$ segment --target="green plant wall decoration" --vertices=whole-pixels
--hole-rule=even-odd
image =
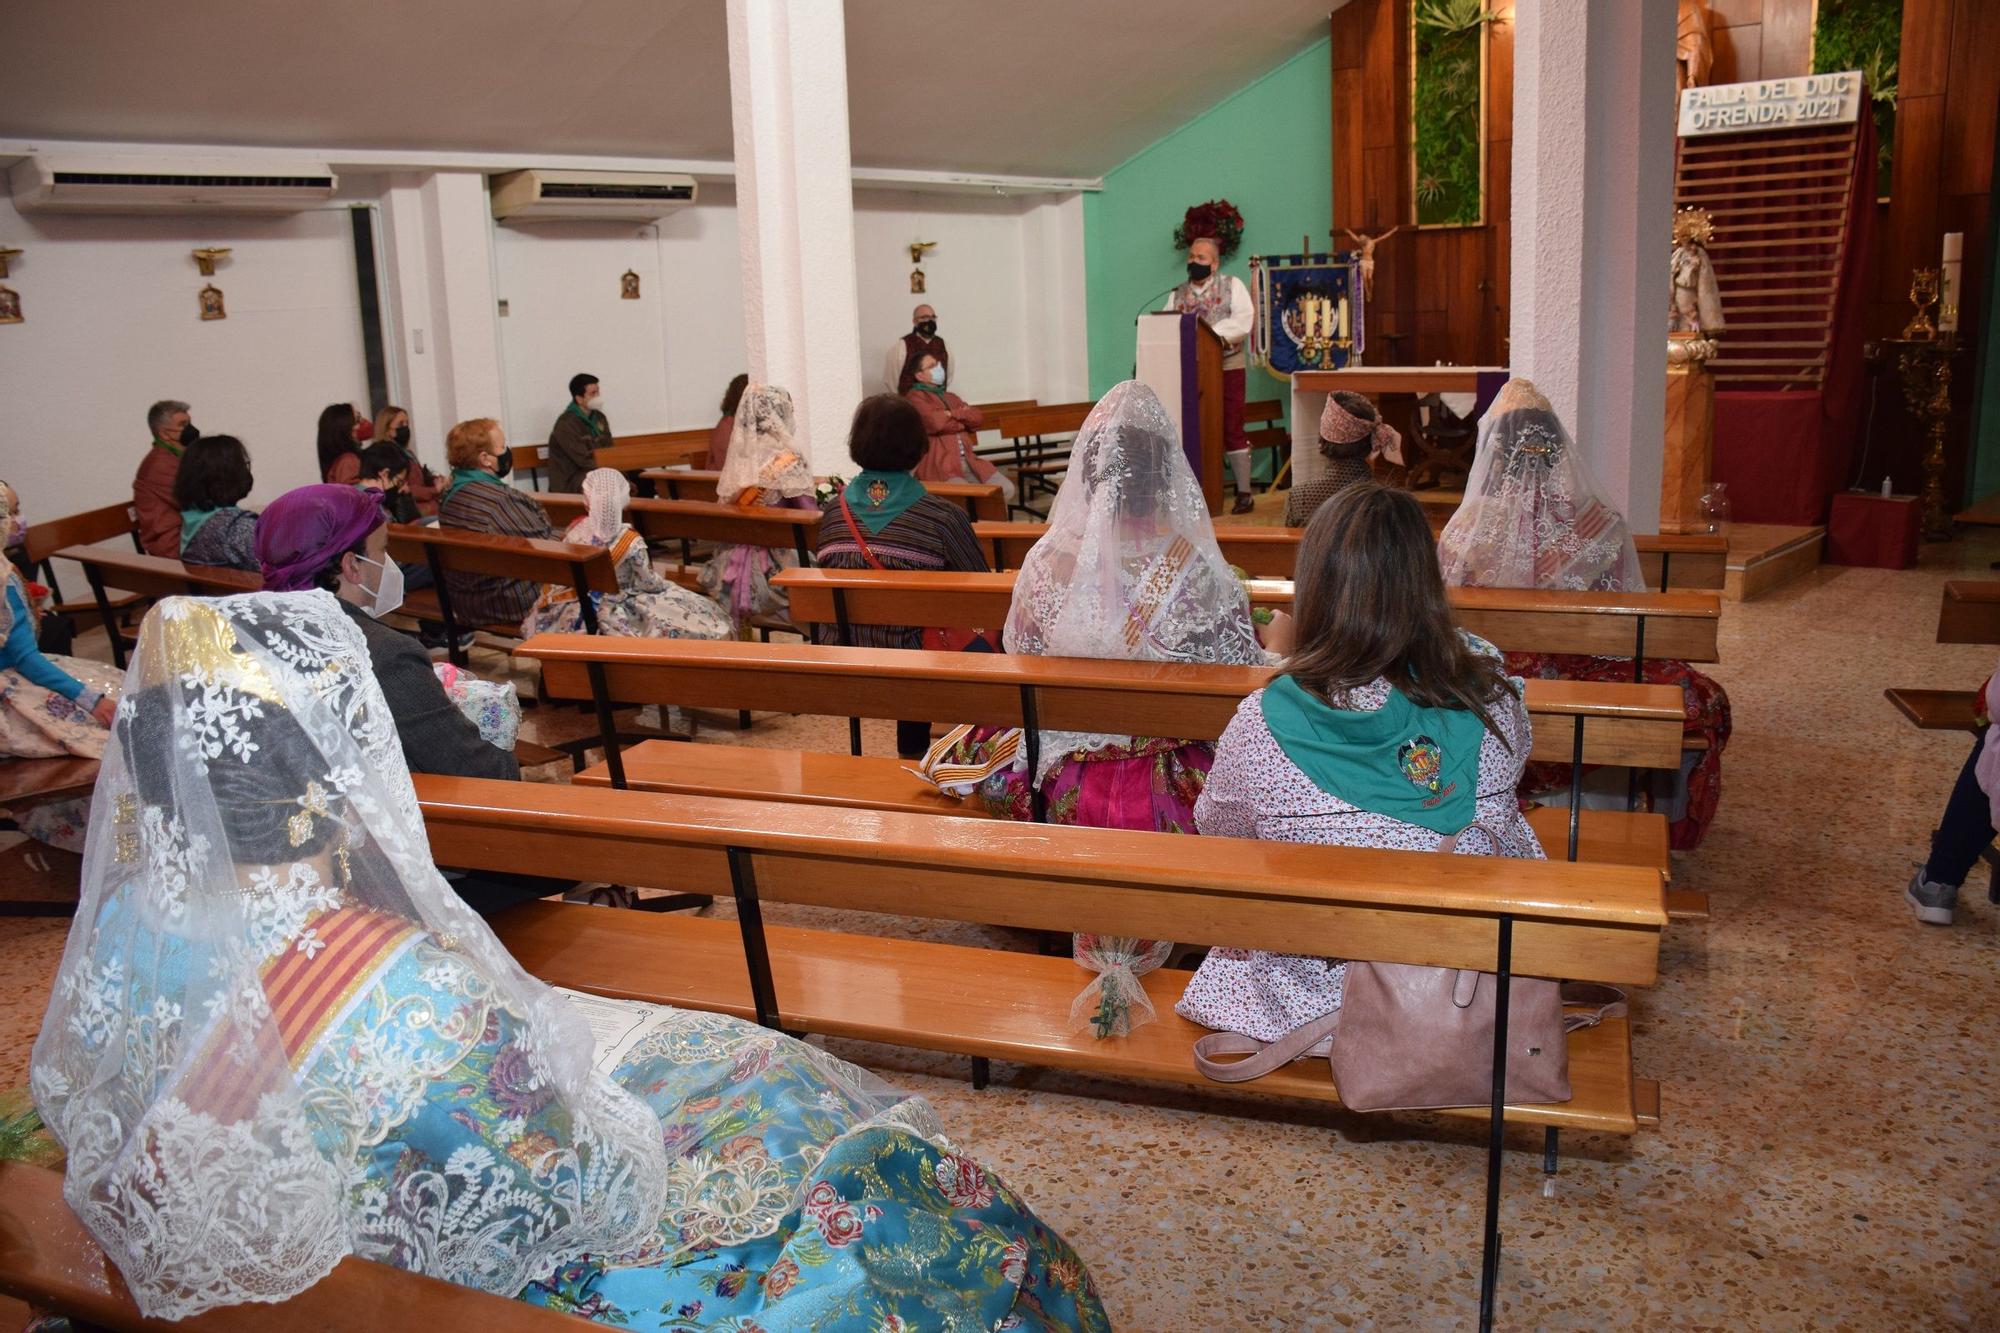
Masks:
[[[1483,175],[1482,108],[1485,73],[1486,28],[1494,19],[1484,0],[1411,0],[1413,48],[1412,73],[1414,189],[1418,226],[1478,224],[1483,221]]]
[[[1903,0],[1817,0],[1812,51],[1812,73],[1825,73],[1859,69],[1865,76],[1867,90],[1872,99],[1877,143],[1878,197],[1887,198],[1890,190]]]

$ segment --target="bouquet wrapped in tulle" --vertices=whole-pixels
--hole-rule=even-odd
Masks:
[[[1217,199],[1189,207],[1174,233],[1175,248],[1183,250],[1196,239],[1207,237],[1217,241],[1222,258],[1227,258],[1239,248],[1246,224],[1240,211],[1226,199]]]
[[[515,746],[521,721],[521,706],[512,683],[487,681],[446,662],[434,664],[434,669],[451,702],[478,728],[483,739],[500,749],[512,752]]]

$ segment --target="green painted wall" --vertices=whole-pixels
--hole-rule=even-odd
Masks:
[[[1246,281],[1252,253],[1296,253],[1302,236],[1311,236],[1314,248],[1327,248],[1331,211],[1330,43],[1323,38],[1104,175],[1104,190],[1084,196],[1090,377],[1093,398],[1131,375],[1134,356],[1134,319],[1148,297],[1184,276],[1185,256],[1173,248],[1172,234],[1187,206],[1212,198],[1227,198],[1245,216],[1245,240],[1223,269]],[[1247,398],[1280,398],[1285,386],[1253,363],[1249,370]]]

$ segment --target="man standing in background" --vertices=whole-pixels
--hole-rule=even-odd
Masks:
[[[920,304],[913,309],[913,330],[890,345],[885,356],[882,379],[883,390],[900,396],[908,392],[911,382],[903,378],[905,368],[914,366],[918,358],[927,354],[935,357],[945,369],[945,384],[950,385],[952,369],[945,340],[937,336],[937,315],[930,304]]]
[[[595,467],[594,450],[614,443],[603,411],[600,381],[593,375],[578,372],[569,382],[571,400],[550,430],[547,442],[549,485],[552,492],[579,494],[584,476]]]
[[[164,399],[148,408],[147,422],[152,438],[131,484],[141,546],[150,555],[176,560],[180,559],[181,513],[175,498],[175,485],[181,457],[186,447],[199,438],[200,432],[191,423],[188,403]]]
[[[1255,318],[1249,291],[1241,279],[1219,273],[1221,249],[1215,238],[1201,237],[1187,243],[1187,281],[1175,288],[1164,309],[1174,312],[1195,313],[1223,343],[1223,446],[1237,494],[1232,513],[1247,513],[1253,508],[1250,447],[1244,426],[1246,363],[1244,343]]]

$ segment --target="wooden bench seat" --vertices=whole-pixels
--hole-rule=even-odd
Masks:
[[[595,610],[587,592],[617,592],[616,570],[607,548],[578,543],[477,532],[437,525],[388,525],[388,554],[398,562],[427,564],[434,576],[431,588],[407,591],[400,611],[406,615],[440,622],[446,627],[450,659],[463,667],[467,654],[457,645],[461,635],[479,631],[508,641],[521,638],[519,623],[466,623],[453,607],[448,576],[453,573],[493,576],[536,583],[569,586],[579,595],[582,621],[587,632],[596,632]]]
[[[1158,1018],[1115,1043],[1065,1029],[1069,1007],[1085,978],[1071,958],[766,925],[779,1021],[785,1029],[1148,1082],[1218,1089],[1189,1059],[1193,1042],[1207,1031],[1172,1012],[1193,972],[1163,967],[1141,978]],[[551,984],[611,996],[756,1018],[741,934],[733,921],[695,917],[596,912],[576,905],[537,901],[507,910],[493,924],[523,968]],[[1628,1022],[1618,1019],[1573,1035],[1569,1050],[1573,1099],[1558,1105],[1508,1105],[1508,1122],[1630,1135],[1640,1127]],[[1339,1097],[1323,1061],[1297,1063],[1244,1087],[1260,1094],[1338,1105]],[[1484,1120],[1486,1107],[1448,1109],[1441,1114]],[[993,985],[968,986],[971,976]]]
[[[1959,730],[1975,732],[1979,729],[1974,712],[1978,699],[1977,692],[1968,690],[1938,690],[1907,688],[1889,688],[1883,694],[1913,725],[1926,730]]]
[[[2000,580],[1948,580],[1942,589],[1935,641],[1941,644],[2000,644]],[[1962,689],[1889,688],[1883,696],[1917,728],[1931,730],[1977,730],[1972,712],[1977,702],[1975,691]]]
[[[0,808],[19,812],[37,805],[89,795],[94,787],[100,767],[100,760],[73,756],[0,760]]]
[[[70,615],[99,609],[94,601],[64,600],[55,562],[63,548],[109,542],[125,537],[135,552],[143,552],[139,536],[136,510],[130,501],[126,501],[29,525],[23,533],[22,546],[28,570],[49,588],[54,601],[50,609],[59,614]],[[127,594],[110,600],[115,609],[124,610],[144,602],[142,595]]]
[[[624,518],[648,543],[665,541],[726,543],[792,551],[803,563],[810,563],[821,519],[819,510],[772,506],[747,507],[711,501],[635,498],[629,501]],[[560,531],[587,512],[587,502],[582,495],[544,492],[535,495],[547,513],[552,526]]]
[[[83,567],[111,647],[114,665],[124,668],[126,650],[134,642],[117,625],[122,607],[109,596],[113,590],[151,599],[170,596],[223,596],[261,590],[260,574],[219,567],[200,566],[149,555],[114,542],[66,547],[54,553],[53,558],[72,560]]]

